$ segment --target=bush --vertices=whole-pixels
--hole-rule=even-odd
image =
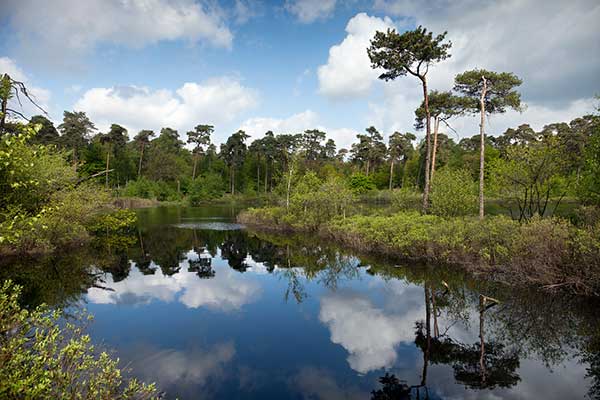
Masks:
[[[405,187],[393,190],[391,199],[392,207],[395,211],[399,211],[420,210],[422,203],[422,195],[417,191],[413,188],[409,187]]]
[[[196,205],[204,201],[221,198],[225,193],[224,183],[221,175],[214,173],[209,173],[198,177],[193,181],[192,181],[188,189],[188,200],[191,205]]]
[[[113,359],[105,352],[97,354],[89,336],[84,334],[80,323],[76,324],[69,322],[59,325],[61,314],[41,306],[31,311],[21,308],[18,303],[20,288],[7,281],[0,288],[0,398],[43,399],[156,399],[158,395],[154,385],[146,385],[134,379],[124,379],[122,370],[118,368],[119,359]]]
[[[138,197],[150,199],[155,199],[161,201],[176,201],[181,199],[181,194],[177,192],[177,189],[170,184],[164,181],[152,181],[145,178],[141,178],[135,181],[129,181],[125,187],[122,195],[129,197]]]
[[[444,168],[436,172],[432,184],[430,197],[431,205],[431,212],[437,215],[444,216],[462,216],[472,214],[477,210],[477,198],[473,181],[470,172],[464,169],[454,169]]]
[[[376,186],[371,177],[365,175],[361,173],[357,173],[352,175],[349,179],[349,186],[352,191],[356,194],[363,194],[376,189]]]

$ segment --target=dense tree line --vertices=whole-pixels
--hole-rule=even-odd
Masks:
[[[343,178],[358,194],[374,189],[410,188],[424,190],[426,186],[426,140],[419,142],[412,132],[392,132],[387,141],[373,125],[358,135],[350,149],[337,149],[335,141],[317,128],[294,134],[266,132],[263,137],[251,141],[244,131],[235,132],[217,148],[210,136],[215,132],[212,125],[200,124],[187,133],[187,147],[179,131],[166,127],[157,132],[145,129],[133,135],[120,125],[114,123],[106,133],[100,133],[84,112],[67,112],[58,128],[42,114],[32,117],[30,123],[38,128],[38,134],[31,140],[38,144],[50,145],[67,150],[69,160],[81,176],[101,175],[98,179],[108,187],[127,195],[173,200],[188,196],[197,201],[220,197],[226,193],[250,195],[275,194],[284,195],[291,172],[292,186],[310,170],[322,181],[333,175]],[[569,122],[552,123],[537,132],[526,124],[507,130],[499,136],[485,136],[483,179],[489,186],[486,192],[506,199],[515,209],[520,219],[547,212],[549,199],[567,196],[578,197],[586,202],[598,204],[600,188],[598,163],[600,140],[600,119],[593,115],[586,115]],[[467,171],[474,181],[480,174],[481,135],[476,135],[457,140],[450,119],[467,111],[460,103],[465,101],[450,93],[431,92],[429,105],[433,123],[433,134],[429,181],[433,184],[436,168]],[[426,117],[422,105],[415,112],[415,130],[423,129]]]

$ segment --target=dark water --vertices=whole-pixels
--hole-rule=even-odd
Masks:
[[[450,399],[463,398],[508,399],[534,398],[553,399],[600,398],[600,325],[597,305],[589,300],[543,294],[530,290],[516,290],[472,280],[458,273],[439,268],[403,265],[362,257],[310,237],[278,236],[248,232],[235,222],[236,210],[228,208],[159,208],[139,211],[139,232],[129,237],[109,237],[87,248],[41,261],[22,261],[3,267],[1,279],[11,278],[25,286],[25,304],[34,305],[42,302],[74,308],[85,307],[96,317],[89,329],[94,340],[110,349],[141,379],[156,382],[169,398],[192,399],[216,398],[297,399],[402,399],[413,398]],[[482,294],[500,301],[482,303]]]

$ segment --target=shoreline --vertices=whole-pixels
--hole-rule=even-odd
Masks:
[[[316,228],[289,223],[268,215],[265,209],[249,209],[241,212],[236,220],[254,231],[282,234],[299,233],[310,234],[323,240],[328,240],[353,250],[374,256],[387,257],[398,261],[442,265],[449,268],[457,268],[479,279],[489,280],[514,286],[528,286],[551,292],[562,291],[585,297],[600,297],[600,241],[589,236],[594,233],[568,226],[559,220],[543,219],[521,225],[505,217],[487,218],[481,225],[477,220],[469,218],[446,219],[433,216],[420,216],[415,213],[400,213],[390,216],[354,216],[323,223]],[[524,244],[518,241],[524,239]]]

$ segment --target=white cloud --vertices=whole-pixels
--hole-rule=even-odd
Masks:
[[[49,112],[49,102],[51,95],[49,91],[45,89],[36,86],[31,83],[29,78],[25,72],[17,65],[15,61],[10,58],[4,57],[0,57],[0,76],[6,73],[13,79],[24,83],[33,100],[41,107],[45,110]],[[42,112],[21,95],[21,103],[20,105],[17,98],[12,98],[9,102],[9,108],[13,109],[22,113],[27,116],[31,116],[37,114],[41,114]]]
[[[177,301],[189,308],[205,307],[213,310],[226,311],[232,311],[237,310],[257,299],[262,290],[256,281],[241,277],[239,273],[228,267],[216,268],[216,275],[210,279],[201,279],[193,272],[187,271],[188,260],[196,258],[193,252],[186,255],[186,260],[180,263],[181,271],[173,276],[164,275],[161,270],[157,268],[155,274],[145,275],[133,266],[127,278],[118,282],[114,282],[111,276],[107,276],[105,285],[113,291],[97,288],[89,288],[87,295],[89,302],[97,304],[144,304],[154,300],[165,302]]]
[[[517,122],[539,127],[552,122],[567,121],[590,110],[589,100],[598,89],[600,82],[600,26],[596,22],[600,17],[600,6],[594,0],[576,0],[566,8],[561,0],[549,0],[541,8],[538,1],[531,0],[482,3],[474,0],[461,0],[451,3],[441,0],[422,1],[412,0],[375,0],[374,8],[397,18],[394,23],[388,18],[382,19],[359,14],[349,20],[346,39],[331,48],[327,64],[320,67],[318,73],[321,93],[331,98],[345,99],[368,96],[372,85],[377,85],[377,96],[368,97],[369,111],[364,120],[365,126],[373,124],[387,135],[395,130],[413,131],[414,109],[419,106],[422,96],[420,82],[411,76],[399,78],[394,82],[377,82],[378,72],[371,70],[366,48],[375,31],[394,26],[401,32],[404,26],[423,25],[436,34],[448,30],[448,39],[452,41],[451,58],[431,68],[428,76],[430,89],[451,90],[455,74],[474,68],[484,68],[515,73],[525,81],[519,89],[528,108],[524,113],[509,112],[504,115],[491,117],[487,131],[497,135]],[[477,132],[477,123],[473,117],[454,122],[460,137],[469,136]],[[350,26],[353,21],[362,28],[351,31]]]
[[[372,85],[377,79],[379,72],[371,68],[369,59],[366,50],[375,32],[385,30],[393,26],[392,21],[387,17],[383,19],[369,16],[364,13],[360,13],[350,19],[346,27],[347,36],[341,43],[330,48],[328,62],[318,68],[319,92],[327,96],[335,98],[359,96],[367,94]]]
[[[277,134],[292,134],[301,133],[308,129],[318,129],[327,133],[327,138],[331,138],[335,140],[338,149],[344,147],[348,148],[355,139],[357,132],[349,128],[329,128],[323,125],[318,114],[310,110],[294,114],[286,118],[256,117],[248,119],[242,123],[239,129],[241,129],[251,136],[251,140],[262,137],[264,133],[270,130]]]
[[[290,134],[300,133],[307,129],[311,129],[316,127],[319,118],[317,114],[310,110],[304,110],[306,111],[294,114],[286,118],[256,117],[248,119],[241,124],[240,129],[244,130],[253,139],[255,139],[263,136],[265,132],[270,130],[277,134],[283,133]]]
[[[231,48],[233,35],[225,24],[222,11],[215,6],[208,6],[208,2],[201,3],[191,0],[63,0],[46,1],[25,0],[13,1],[5,8],[10,17],[11,24],[19,40],[19,49],[28,51],[32,56],[40,53],[59,61],[63,56],[84,53],[102,43],[112,43],[135,47],[139,47],[165,40],[183,39],[192,42],[206,42],[217,47]]]
[[[374,305],[370,299],[363,295],[347,291],[340,291],[324,296],[321,300],[320,321],[329,327],[331,334],[331,341],[341,345],[349,352],[348,361],[351,368],[360,373],[365,373],[385,367],[390,367],[395,363],[397,356],[396,348],[401,342],[408,343],[414,341],[414,323],[423,317],[424,313],[423,306],[414,304],[404,310],[402,314],[386,312]]]
[[[433,0],[426,2],[411,0],[375,0],[375,7],[391,15],[411,19],[436,33],[448,31],[448,39],[453,42],[452,57],[430,73],[432,87],[444,89],[451,86],[455,74],[468,69],[479,68],[513,72],[524,79],[522,90],[526,100],[547,104],[554,102],[570,101],[593,95],[598,86],[600,67],[600,25],[596,24],[600,17],[600,5],[595,0],[573,0],[567,8],[562,0],[547,0],[542,8],[537,0],[512,0],[500,2],[481,2],[474,0],[461,0],[450,3],[442,0]]]
[[[285,8],[292,14],[296,16],[301,23],[311,23],[319,19],[326,19],[332,15],[336,5],[336,0],[291,0],[286,2]]]
[[[222,77],[199,83],[186,83],[174,92],[166,89],[152,90],[145,87],[132,86],[105,88],[93,88],[86,91],[73,107],[77,110],[85,111],[101,130],[108,129],[111,123],[118,123],[129,129],[131,134],[141,129],[153,129],[157,131],[166,126],[182,130],[189,130],[197,123],[221,124],[230,122],[244,112],[256,106],[258,102],[258,95],[256,91],[242,85],[238,80]]]
[[[204,386],[213,381],[223,379],[227,372],[227,368],[235,356],[236,350],[232,341],[213,344],[209,350],[201,349],[193,347],[185,351],[170,349],[161,349],[145,344],[134,346],[131,352],[132,366],[137,374],[150,381],[155,381],[163,388],[173,385],[183,386],[192,385]]]
[[[352,385],[345,383],[341,385],[337,382],[332,374],[325,369],[313,367],[303,367],[296,375],[292,377],[292,383],[303,396],[304,399],[331,400],[354,400],[365,399],[369,397],[367,393]]]

